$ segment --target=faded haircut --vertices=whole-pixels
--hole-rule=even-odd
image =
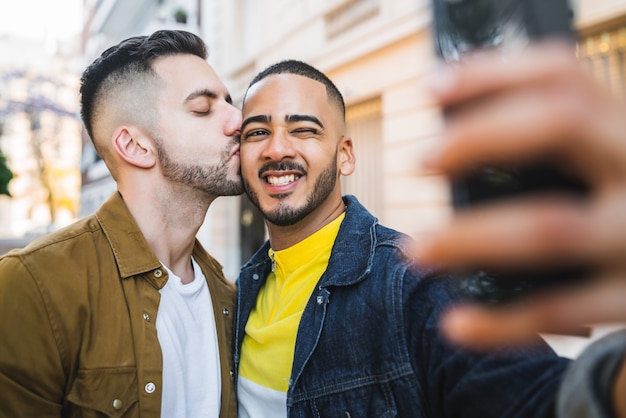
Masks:
[[[80,91],[81,117],[86,130],[98,152],[100,151],[94,135],[94,127],[97,123],[99,113],[109,100],[126,91],[136,88],[143,94],[148,95],[155,93],[148,87],[157,82],[158,78],[152,67],[153,63],[157,58],[179,54],[191,54],[206,60],[208,54],[206,46],[200,37],[189,32],[177,30],[159,30],[148,36],[138,36],[129,38],[103,52],[82,74]],[[134,113],[156,114],[148,109],[135,108]],[[123,105],[123,97],[119,97],[118,105]],[[142,115],[133,115],[138,118]]]
[[[258,82],[271,75],[287,73],[288,74],[300,75],[319,82],[325,85],[328,97],[339,106],[342,116],[345,120],[345,105],[343,97],[339,90],[331,80],[326,75],[309,64],[296,60],[285,60],[272,65],[267,68],[256,75],[250,83],[248,89]]]

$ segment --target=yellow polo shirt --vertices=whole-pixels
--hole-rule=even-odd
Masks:
[[[240,405],[240,416],[246,416],[245,411],[256,412],[260,410],[271,411],[272,406],[283,409],[282,416],[286,415],[286,393],[288,389],[293,360],[295,343],[298,327],[304,309],[319,279],[326,269],[337,234],[345,216],[345,212],[323,228],[292,247],[279,251],[269,250],[269,255],[274,261],[275,269],[269,275],[257,298],[255,307],[251,312],[245,328],[245,334],[242,345],[239,373],[240,380],[238,397]]]

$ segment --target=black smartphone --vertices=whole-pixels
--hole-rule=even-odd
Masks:
[[[435,50],[440,59],[447,63],[457,63],[461,66],[464,57],[479,50],[498,49],[503,51],[522,48],[532,42],[557,37],[574,41],[574,33],[571,27],[573,14],[567,0],[431,0],[433,15],[433,37]],[[490,201],[532,193],[566,193],[583,198],[587,191],[585,183],[572,177],[548,159],[531,165],[510,167],[494,166],[479,167],[469,174],[451,179],[452,203],[456,211]],[[575,265],[570,267],[547,270],[532,267],[514,271],[486,271],[477,267],[475,274],[464,274],[459,283],[462,293],[473,300],[491,304],[506,302],[531,291],[580,279],[588,273],[589,267]],[[455,112],[473,103],[464,103],[452,109],[443,109],[444,117],[453,117]]]

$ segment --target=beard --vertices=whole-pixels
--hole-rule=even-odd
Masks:
[[[185,185],[205,193],[212,196],[229,196],[240,195],[243,191],[242,183],[240,178],[235,179],[229,178],[229,159],[230,151],[236,144],[235,140],[231,141],[226,148],[221,154],[219,162],[212,166],[205,166],[173,160],[163,148],[161,140],[156,140],[156,145],[158,154],[161,164],[164,177],[173,182]]]
[[[289,226],[298,223],[322,204],[334,190],[337,180],[337,155],[336,153],[331,163],[326,167],[317,179],[312,193],[306,199],[304,205],[297,207],[292,207],[283,201],[290,195],[288,194],[271,196],[280,200],[278,207],[271,211],[263,209],[260,205],[258,195],[252,189],[249,183],[243,180],[244,189],[250,200],[261,212],[268,222],[278,226]],[[298,166],[299,169],[304,172],[304,170]],[[284,162],[279,164],[285,165]]]

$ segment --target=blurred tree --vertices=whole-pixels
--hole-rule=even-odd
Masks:
[[[77,168],[67,169],[68,158],[63,155],[68,149],[67,144],[73,139],[62,134],[62,126],[67,119],[76,123],[76,139],[80,141],[80,125],[77,119],[77,110],[65,108],[74,101],[67,99],[75,94],[72,85],[66,83],[65,78],[21,70],[11,70],[4,72],[0,71],[0,89],[12,93],[0,96],[0,118],[12,118],[26,116],[25,122],[29,123],[28,132],[19,136],[19,141],[25,141],[30,149],[22,158],[19,169],[14,165],[16,175],[28,180],[23,188],[23,193],[32,196],[32,207],[41,204],[47,207],[51,224],[57,221],[59,210],[67,210],[75,214],[77,210],[78,201],[73,198],[73,190],[68,190],[67,178],[79,176]],[[6,185],[13,176],[6,166],[6,157],[0,161],[0,194],[9,194]],[[14,198],[20,198],[14,190]]]
[[[6,158],[0,149],[0,195],[4,194],[10,197],[10,193],[8,189],[8,185],[10,181],[13,177],[13,174],[7,165]]]

